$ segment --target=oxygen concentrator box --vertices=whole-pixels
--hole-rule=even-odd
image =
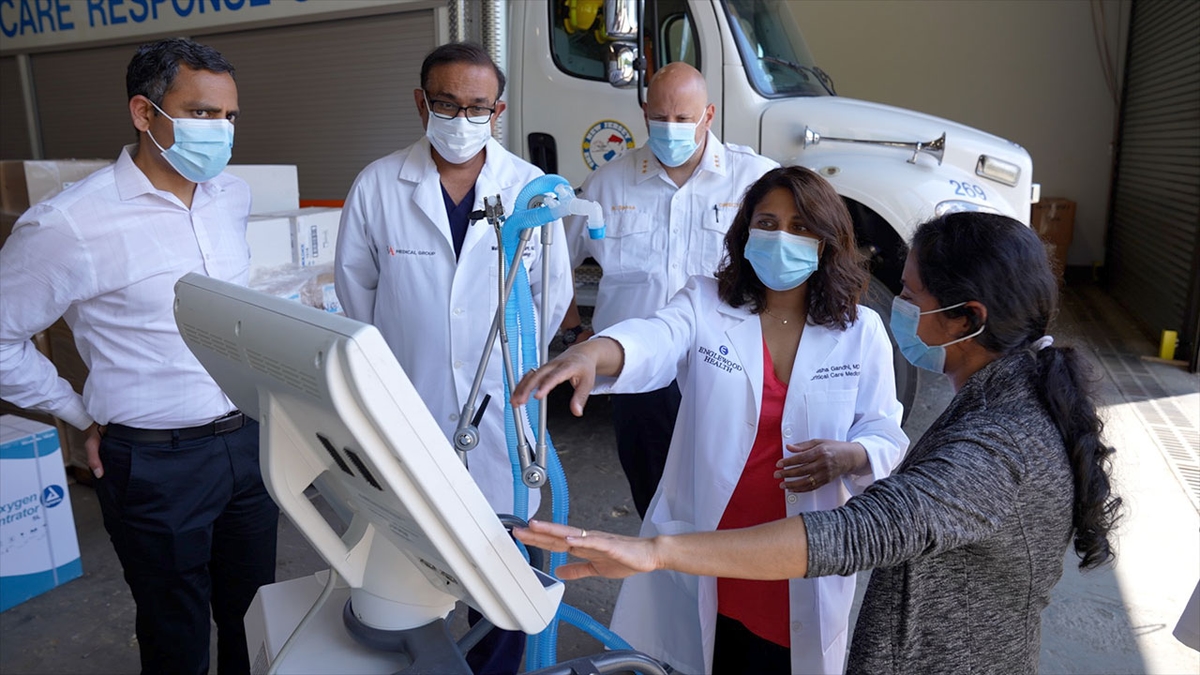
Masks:
[[[54,427],[13,415],[2,415],[0,419],[0,612],[82,575],[80,554],[58,436]]]

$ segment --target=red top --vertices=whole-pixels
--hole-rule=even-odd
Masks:
[[[783,411],[788,386],[776,377],[769,351],[763,341],[764,364],[763,393],[756,437],[746,464],[718,526],[718,530],[750,527],[786,517],[785,492],[779,486],[781,481],[773,476],[777,462],[782,456],[783,441],[781,431]],[[740,622],[756,635],[784,647],[790,647],[788,581],[764,581],[717,578],[718,612]]]

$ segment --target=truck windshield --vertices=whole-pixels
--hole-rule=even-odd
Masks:
[[[724,4],[729,23],[749,79],[759,93],[767,97],[835,95],[832,79],[816,66],[800,31],[795,13],[798,3],[781,0],[727,0]]]

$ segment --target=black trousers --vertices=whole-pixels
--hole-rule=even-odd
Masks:
[[[790,649],[754,634],[740,622],[724,615],[718,614],[714,644],[714,654],[713,669],[714,675],[735,675],[742,674],[767,675],[774,674],[787,675],[791,673]]]
[[[104,521],[136,603],[136,629],[143,673],[208,673],[210,663],[210,609],[218,631],[218,672],[224,675],[250,672],[243,618],[258,587],[274,582],[278,509],[264,487],[259,469],[258,424],[253,422],[229,434],[175,443],[133,444],[105,437],[99,452],[105,473],[96,485]]]
[[[468,652],[465,658],[474,675],[515,675],[520,668],[527,641],[527,635],[523,632],[494,628],[486,635]],[[472,626],[484,617],[473,608],[468,608],[468,623]]]
[[[620,462],[629,483],[635,507],[643,520],[662,476],[682,396],[676,381],[667,387],[647,393],[612,395],[612,416]]]

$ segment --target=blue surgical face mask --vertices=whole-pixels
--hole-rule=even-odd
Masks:
[[[694,154],[699,145],[695,138],[699,122],[693,124],[683,123],[674,123],[659,121],[650,121],[648,125],[649,135],[648,143],[652,151],[663,165],[674,168],[682,165]]]
[[[890,322],[891,331],[898,347],[907,360],[914,366],[934,372],[944,373],[946,354],[945,347],[976,337],[982,333],[986,326],[981,326],[976,332],[944,344],[936,346],[927,346],[917,334],[920,316],[938,313],[964,306],[965,302],[938,309],[922,312],[918,306],[897,296],[893,301]]]
[[[810,237],[795,235],[779,230],[770,231],[751,228],[744,253],[763,285],[776,291],[784,291],[794,289],[806,281],[818,269],[819,255],[819,241]]]
[[[151,101],[152,105],[165,117],[173,121],[174,141],[172,146],[164,150],[148,129],[148,135],[162,153],[165,160],[184,178],[197,183],[208,181],[221,173],[230,161],[235,127],[228,119],[173,119]]]

